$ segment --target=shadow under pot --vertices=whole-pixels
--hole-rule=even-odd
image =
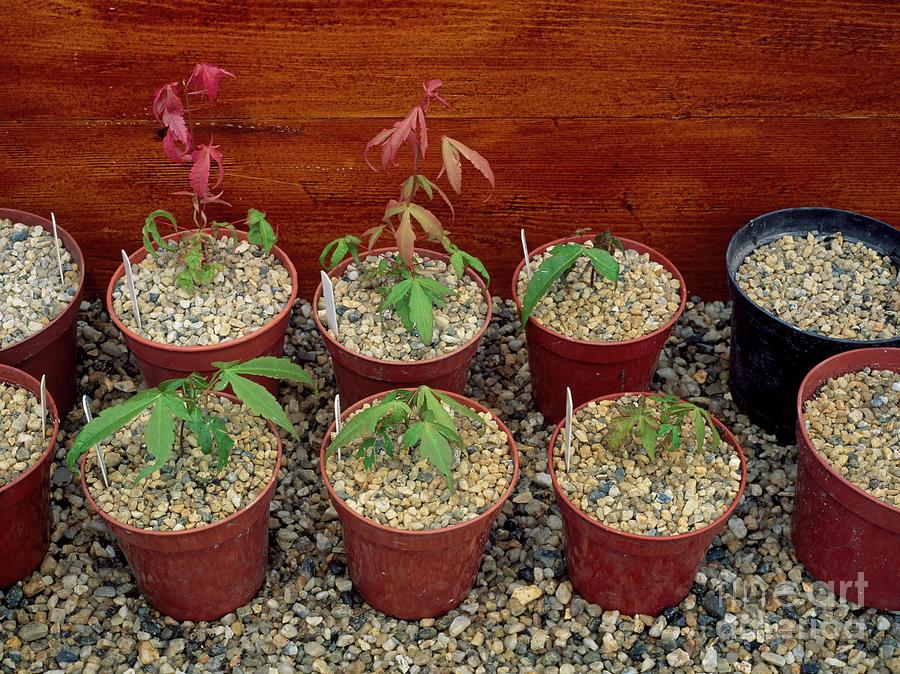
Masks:
[[[627,393],[604,396],[579,407],[573,414],[573,434],[570,466],[567,470],[564,455],[564,421],[557,426],[549,442],[548,461],[554,492],[563,518],[567,572],[577,593],[590,602],[628,614],[656,615],[668,607],[677,605],[690,592],[694,579],[714,537],[721,531],[742,497],[747,479],[746,461],[737,440],[721,422],[711,417],[721,441],[715,448],[711,431],[706,426],[704,448],[700,450],[690,419],[683,425],[681,450],[658,448],[655,459],[650,459],[636,437],[615,450],[606,445],[606,420],[644,404],[651,410],[655,393]],[[689,492],[691,480],[696,480],[696,489]]]
[[[485,407],[456,393],[438,391],[481,415],[489,415],[490,421],[477,425],[458,426],[466,447],[453,471],[456,489],[449,491],[444,477],[420,457],[413,458],[397,439],[393,457],[378,456],[374,468],[367,472],[362,459],[355,456],[358,443],[342,449],[342,457],[328,451],[336,427],[332,423],[320,449],[320,468],[328,494],[340,520],[351,579],[357,591],[376,610],[407,621],[443,615],[463,602],[475,582],[490,530],[518,480],[518,454],[512,435],[500,419]],[[358,402],[343,413],[344,421],[381,397],[381,393]],[[464,463],[469,462],[472,472],[466,472]],[[457,416],[461,424],[469,418]]]
[[[49,390],[45,399],[47,411],[46,430],[41,426],[40,411],[40,383],[27,373],[5,365],[0,365],[0,436],[16,437],[9,447],[0,451],[0,561],[0,588],[5,588],[28,576],[41,564],[49,548],[51,519],[50,512],[50,469],[54,455],[58,430],[58,411]]]
[[[798,465],[792,522],[792,538],[798,557],[813,576],[827,584],[840,599],[888,611],[900,611],[900,476],[897,457],[900,452],[900,348],[869,348],[840,353],[815,366],[803,380],[795,403],[800,422],[797,426]]]
[[[464,392],[470,366],[491,318],[491,297],[482,279],[472,269],[465,269],[465,285],[459,284],[445,254],[416,247],[415,252],[422,262],[424,271],[457,292],[446,297],[447,304],[458,303],[455,312],[442,308],[436,310],[432,345],[423,345],[417,335],[410,336],[392,311],[387,319],[377,308],[383,298],[376,290],[360,280],[360,268],[352,259],[345,260],[329,273],[335,284],[335,299],[339,333],[337,337],[327,328],[322,283],[317,287],[313,299],[314,318],[332,360],[337,386],[343,404],[348,405],[370,396],[397,388],[423,385],[460,394]],[[396,253],[397,248],[382,248],[360,253],[363,270],[370,259]],[[354,339],[355,349],[347,345],[348,338]],[[466,295],[460,307],[459,293]],[[403,354],[391,351],[403,349]],[[345,306],[349,300],[354,307]]]
[[[122,551],[145,598],[157,611],[178,620],[213,621],[250,602],[265,580],[268,555],[269,509],[276,487],[282,456],[282,442],[274,426],[242,411],[235,397],[219,393],[220,412],[230,422],[246,426],[240,435],[229,430],[229,434],[239,439],[224,470],[216,475],[215,455],[204,455],[198,447],[185,443],[183,456],[176,443],[174,458],[157,472],[139,482],[133,481],[144,463],[143,433],[134,434],[134,428],[147,423],[146,412],[104,443],[110,488],[105,487],[93,447],[80,462],[81,484],[88,502],[103,520]]]
[[[534,403],[548,423],[556,423],[565,416],[566,388],[571,388],[573,405],[577,406],[602,395],[650,388],[661,351],[685,307],[687,296],[684,280],[674,264],[654,249],[634,241],[621,238],[627,257],[615,251],[622,270],[617,284],[597,276],[595,286],[606,285],[596,297],[585,298],[583,294],[589,283],[579,293],[571,279],[556,282],[535,308],[528,320],[525,330]],[[554,288],[567,293],[566,300],[583,303],[575,311],[561,311],[550,321],[542,317],[541,304],[553,301]],[[532,273],[537,270],[542,256],[555,246],[568,243],[583,243],[593,239],[592,234],[554,240],[530,252]],[[524,290],[527,283],[524,258],[513,274],[512,295],[521,315]],[[649,277],[659,279],[660,291],[645,306],[639,296],[646,289],[643,285]],[[631,317],[629,306],[632,302],[643,305],[648,314],[634,317],[644,321],[644,326],[624,322]],[[574,321],[585,330],[584,338],[565,334],[563,323],[568,320]],[[582,278],[587,279],[592,271],[585,259],[575,263],[584,267]],[[618,300],[624,312],[610,311]]]
[[[13,209],[0,209],[0,220],[9,219],[14,225],[20,223],[29,227],[41,227],[46,231],[37,238],[31,237],[27,231],[14,229],[12,236],[22,240],[23,245],[30,241],[39,241],[43,248],[39,255],[47,257],[47,265],[39,268],[50,277],[45,279],[29,278],[27,290],[42,292],[46,289],[56,289],[56,302],[64,304],[54,316],[35,317],[30,321],[47,324],[33,331],[20,313],[15,316],[15,325],[28,327],[28,335],[16,342],[0,341],[0,363],[22,370],[39,380],[46,374],[46,384],[63,415],[75,405],[76,337],[76,321],[82,298],[85,273],[84,261],[81,251],[73,237],[61,227],[57,227],[65,278],[65,287],[61,289],[51,222],[41,216]],[[0,265],[0,280],[5,273],[6,259],[10,264],[19,263],[27,256],[14,250]],[[13,289],[0,287],[0,292],[22,298],[25,289],[20,287]],[[18,278],[23,274],[21,270],[15,273]]]
[[[232,248],[230,232],[221,232],[213,260],[221,263],[230,289],[224,306],[217,292],[221,287],[216,279],[192,293],[182,293],[174,286],[174,280],[181,268],[177,254],[163,251],[155,261],[144,247],[130,255],[141,313],[142,329],[138,330],[125,280],[125,265],[119,265],[107,288],[106,303],[112,320],[120,331],[149,387],[166,380],[188,376],[194,371],[207,376],[213,371],[213,362],[246,361],[258,356],[282,356],[285,336],[298,290],[297,272],[286,253],[275,245],[268,255],[247,241],[247,232],[238,231]],[[239,299],[260,285],[269,285],[272,291],[254,299],[256,304],[251,305]],[[274,394],[278,393],[279,381],[264,377],[251,377]],[[194,229],[163,237],[168,242],[176,242]],[[191,339],[203,335],[211,344],[186,344]],[[162,275],[171,280],[162,288],[153,277]],[[153,311],[162,302],[167,302],[169,311]],[[142,264],[146,262],[154,267],[152,272],[143,273]],[[225,320],[230,313],[236,318]]]
[[[726,255],[729,289],[732,300],[731,341],[729,385],[734,400],[755,424],[776,435],[782,444],[793,443],[796,425],[796,394],[804,377],[817,363],[840,352],[871,346],[900,347],[900,290],[896,284],[900,263],[900,232],[888,224],[860,214],[830,208],[806,207],[773,211],[750,220],[731,238]],[[806,241],[810,233],[817,241]]]

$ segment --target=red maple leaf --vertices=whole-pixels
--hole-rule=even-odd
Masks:
[[[438,79],[434,79],[427,82],[423,83],[423,88],[425,92],[423,106],[427,112],[429,102],[436,101],[448,109],[451,109],[450,104],[437,93],[439,88],[442,86],[442,81]]]
[[[220,82],[226,77],[235,77],[232,73],[216,66],[205,64],[197,64],[187,82],[190,93],[198,93],[205,92],[207,97],[210,102],[215,102],[218,92]],[[195,87],[191,89],[191,84]]]
[[[200,145],[192,153],[191,157],[193,162],[189,177],[191,186],[195,194],[201,198],[207,197],[222,183],[224,176],[224,168],[222,162],[223,156],[217,145]],[[215,184],[210,187],[210,178],[211,166],[213,162],[218,166],[218,176]]]

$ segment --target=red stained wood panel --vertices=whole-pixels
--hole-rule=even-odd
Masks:
[[[480,150],[495,163],[497,189],[486,203],[489,189],[472,170],[463,173],[464,195],[457,200],[457,217],[450,227],[460,245],[484,259],[493,274],[493,290],[507,296],[511,272],[520,259],[518,229],[524,227],[533,246],[586,226],[605,227],[658,248],[682,269],[691,293],[713,298],[725,295],[724,250],[731,233],[753,215],[788,205],[833,205],[900,222],[900,201],[892,178],[900,150],[900,121],[831,119],[709,120],[498,120],[486,125],[447,121],[444,129]],[[99,294],[119,260],[119,248],[136,249],[144,216],[155,207],[170,208],[179,216],[190,217],[185,197],[170,194],[186,185],[186,170],[162,160],[152,124],[27,121],[0,123],[0,165],[6,202],[41,214],[54,209],[61,223],[76,234],[90,262],[88,291]],[[342,232],[361,232],[378,220],[384,201],[394,194],[402,175],[374,173],[362,162],[362,142],[379,123],[371,120],[304,120],[288,124],[216,125],[215,138],[230,153],[225,197],[233,204],[232,217],[252,206],[264,210],[279,228],[282,243],[299,267],[303,296],[310,296],[318,273],[317,256],[325,242]],[[56,155],[61,145],[69,148],[65,156]],[[450,219],[437,202],[434,210]]]

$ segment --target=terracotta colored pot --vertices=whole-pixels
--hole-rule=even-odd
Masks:
[[[205,526],[181,531],[158,531],[135,528],[118,521],[99,507],[90,492],[85,478],[88,453],[81,459],[81,484],[90,506],[99,514],[115,537],[130,566],[138,585],[150,604],[160,612],[178,620],[205,621],[215,620],[246,604],[255,596],[265,579],[268,554],[268,515],[281,465],[282,443],[279,435],[270,423],[269,428],[277,440],[277,460],[272,476],[265,487],[251,503],[228,517]],[[233,396],[225,395],[229,399],[236,401]]]
[[[276,246],[272,250],[272,254],[279,259],[290,275],[292,290],[285,306],[267,324],[253,332],[240,338],[213,345],[188,346],[172,345],[151,341],[128,328],[116,314],[113,304],[113,294],[117,283],[124,274],[124,265],[120,265],[112,277],[107,290],[106,303],[112,320],[122,333],[127,346],[134,356],[148,386],[154,386],[163,381],[186,376],[193,372],[209,375],[213,370],[212,363],[218,361],[244,361],[261,356],[279,356],[283,354],[284,338],[298,291],[298,279],[296,270],[286,253]],[[263,385],[274,394],[278,393],[279,381],[268,378],[250,377]],[[143,260],[148,254],[145,248],[141,248],[129,256],[132,266]],[[168,235],[165,240],[179,240],[186,232]],[[238,231],[237,235],[242,241],[246,241],[246,232]],[[229,236],[226,231],[221,236]]]
[[[735,402],[754,422],[768,432],[776,434],[780,444],[792,444],[796,430],[796,393],[803,379],[816,364],[838,353],[865,347],[900,347],[900,338],[869,341],[841,339],[805,331],[784,321],[752,301],[737,283],[737,273],[746,256],[759,247],[789,234],[805,237],[809,233],[824,235],[842,232],[848,241],[860,241],[896,261],[900,260],[900,231],[888,224],[856,213],[828,208],[788,208],[753,218],[732,236],[726,254],[728,282],[732,305],[729,387]]]
[[[720,437],[737,451],[741,464],[741,482],[735,499],[725,512],[709,525],[689,533],[666,536],[650,536],[627,533],[605,525],[585,513],[571,501],[558,484],[553,454],[558,435],[562,432],[564,421],[557,426],[549,442],[548,462],[556,499],[563,517],[567,571],[573,585],[582,597],[607,609],[616,610],[629,615],[637,614],[656,615],[666,608],[677,604],[689,593],[696,574],[707,553],[712,540],[723,528],[740,501],[747,481],[747,470],[745,457],[737,440],[719,420],[714,418]],[[613,400],[624,396],[648,396],[657,394],[645,392],[615,393],[600,397],[596,401]],[[585,402],[574,413],[585,407]]]
[[[854,603],[889,611],[900,611],[900,509],[879,500],[842,477],[813,446],[803,421],[803,406],[828,379],[868,367],[900,372],[900,348],[867,348],[845,352],[831,357],[814,367],[804,378],[797,396],[796,411],[800,420],[796,430],[799,449],[797,479],[792,520],[792,538],[798,556],[812,575],[830,585],[833,592]]]
[[[577,406],[603,395],[649,389],[657,366],[659,355],[669,336],[674,325],[684,310],[687,297],[684,279],[672,262],[653,249],[637,242],[622,238],[620,240],[625,248],[648,254],[651,260],[664,266],[680,284],[680,305],[675,315],[659,329],[635,339],[616,342],[587,341],[569,337],[541,324],[534,316],[530,317],[525,329],[534,403],[548,423],[556,423],[565,416],[566,388],[571,387],[573,404]],[[557,239],[530,252],[531,257],[541,254],[552,246],[568,242],[582,242],[592,239],[591,234]],[[512,295],[521,315],[522,302],[518,295],[517,282],[525,263],[523,258],[513,274]]]
[[[49,498],[50,468],[54,455],[58,430],[58,412],[52,396],[48,390],[45,402],[52,421],[52,438],[36,463],[16,479],[0,488],[0,582],[0,588],[7,587],[26,577],[41,564],[49,548],[51,523]],[[40,397],[40,383],[27,373],[5,365],[0,365],[0,382],[15,384]]]
[[[39,380],[42,375],[46,375],[46,385],[64,415],[75,405],[76,335],[75,323],[83,295],[85,272],[84,258],[74,238],[58,225],[57,232],[60,240],[78,267],[79,281],[75,294],[65,310],[40,331],[21,341],[0,350],[0,363],[22,370]],[[40,216],[12,209],[0,209],[0,219],[8,219],[31,226],[41,226],[52,232],[52,225],[50,221]]]
[[[484,322],[471,340],[453,352],[432,358],[412,361],[384,360],[372,358],[348,349],[335,338],[319,319],[318,307],[323,288],[320,282],[313,297],[313,315],[332,360],[338,389],[343,405],[348,405],[373,395],[398,388],[425,385],[433,388],[463,394],[471,362],[475,356],[482,337],[491,319],[491,297],[482,279],[470,269],[467,274],[482,289],[487,306],[487,313]],[[415,250],[420,256],[449,263],[449,256],[434,251],[416,248]],[[383,248],[361,253],[360,258],[391,252],[397,248]],[[331,277],[339,277],[350,263],[349,258],[330,272]]]
[[[509,485],[502,497],[478,517],[450,527],[435,530],[413,531],[386,527],[353,511],[334,491],[326,470],[326,453],[334,427],[332,423],[323,441],[320,452],[320,468],[326,488],[340,519],[351,578],[357,590],[370,605],[383,613],[406,620],[415,620],[442,615],[459,605],[465,598],[474,584],[490,529],[513,490],[518,478],[518,453],[511,433],[498,417],[491,413],[498,426],[507,436],[513,464],[513,474]],[[491,411],[476,402],[452,392],[445,393],[480,413]],[[346,418],[357,409],[379,396],[373,394],[343,412],[342,418]]]

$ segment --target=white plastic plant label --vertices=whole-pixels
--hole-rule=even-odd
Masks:
[[[532,272],[530,263],[529,252],[526,239],[525,231],[523,227],[520,231],[521,244],[523,251],[525,264],[525,268],[528,279],[532,276]]]
[[[103,480],[106,487],[109,488],[107,473],[107,469],[103,453],[99,444],[95,445],[95,450],[98,463],[100,467]],[[82,400],[82,405],[85,416],[88,423],[92,421],[92,415],[90,407],[90,401],[87,395],[83,395]]]
[[[131,264],[126,252],[122,249],[121,253],[125,270],[126,279],[126,283],[130,296],[138,330],[142,330],[142,323],[137,299],[137,295],[134,283],[133,274]]]
[[[324,270],[320,272],[323,288],[323,293],[325,301],[326,311],[326,318],[329,329],[336,338],[338,334],[337,316],[336,313],[333,282]]]
[[[569,470],[572,446],[572,428],[573,406],[572,401],[571,390],[568,386],[566,389],[566,413],[564,435],[564,458],[567,471]]]
[[[41,415],[42,431],[45,437],[46,435],[46,375],[42,375],[40,382],[40,395]]]
[[[65,280],[61,258],[60,246],[55,215],[52,211],[51,213],[52,231],[54,239],[56,255],[61,284],[65,286]]]
[[[342,411],[340,399],[340,394],[336,394],[334,401],[335,429],[337,433],[340,433],[342,426]],[[341,449],[339,448],[337,452],[338,454],[338,460],[341,460]]]

